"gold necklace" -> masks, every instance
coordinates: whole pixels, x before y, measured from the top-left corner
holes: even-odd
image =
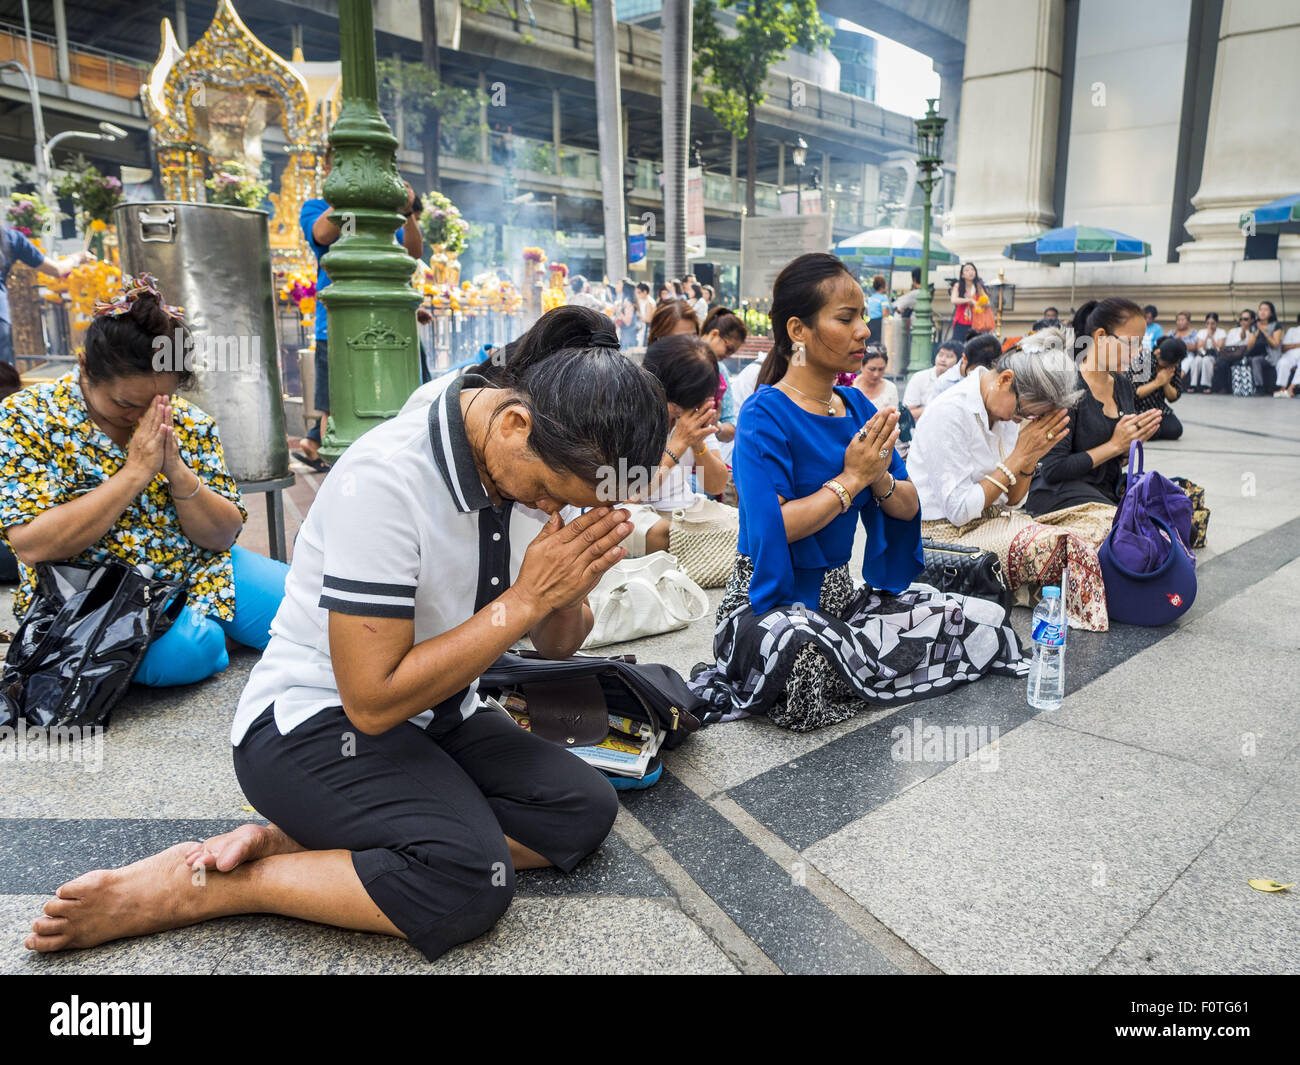
[[[833,404],[830,400],[825,400],[809,395],[788,382],[783,380],[779,383],[813,402],[819,404],[825,404],[828,416],[833,416],[835,412]],[[832,385],[832,400],[834,396],[834,390]]]

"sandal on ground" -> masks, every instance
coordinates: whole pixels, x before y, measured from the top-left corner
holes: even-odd
[[[318,472],[328,472],[331,468],[331,464],[318,457],[313,458],[300,451],[291,452],[292,457],[312,469]]]

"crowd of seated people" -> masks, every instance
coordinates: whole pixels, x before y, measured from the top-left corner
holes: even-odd
[[[270,822],[178,846],[116,873],[113,907],[99,900],[96,876],[75,880],[79,909],[50,902],[26,943],[50,951],[157,930],[229,913],[275,913],[408,938],[431,959],[493,926],[511,900],[514,870],[549,865],[570,871],[605,838],[617,807],[609,783],[583,763],[481,707],[475,686],[497,656],[527,635],[542,657],[568,658],[594,624],[586,596],[601,575],[627,558],[669,549],[672,517],[735,487],[735,551],[709,651],[690,682],[720,721],[757,713],[792,731],[816,729],[873,708],[935,697],[991,674],[1024,675],[1025,655],[1006,605],[919,586],[924,538],[996,552],[1018,606],[1032,606],[1044,586],[1060,586],[1070,625],[1101,632],[1110,625],[1097,549],[1112,526],[1131,442],[1180,436],[1170,405],[1182,392],[1185,361],[1202,351],[1202,336],[1183,315],[1170,335],[1152,338],[1153,309],[1116,297],[1084,303],[1068,327],[1055,316],[1005,347],[989,332],[944,344],[899,397],[871,331],[863,285],[835,255],[814,252],[793,259],[774,282],[771,349],[757,367],[728,382],[723,364],[747,338],[742,319],[724,308],[699,309],[703,288],[675,282],[652,311],[633,285],[620,296],[649,329],[641,363],[623,356],[635,324],[582,304],[557,308],[485,361],[423,384],[395,417],[356,442],[323,482],[287,567],[235,545],[246,515],[211,418],[175,394],[187,377],[152,370],[153,341],[185,326],[147,279],[95,316],[77,370],[57,381],[21,389],[0,403],[0,501],[6,538],[24,569],[14,611],[22,617],[36,562],[121,556],[186,580],[189,618],[151,645],[136,679],[152,684],[189,684],[226,666],[225,636],[264,652],[243,693],[231,737],[241,787]],[[600,494],[606,469],[649,470],[648,488],[610,500]],[[1238,324],[1286,353],[1292,349],[1270,315]],[[337,758],[337,735],[352,727],[360,734],[357,759]],[[414,840],[400,826],[405,816],[441,827]],[[205,893],[186,888],[194,865],[213,871]],[[512,871],[503,891],[483,888],[496,865]],[[849,568],[860,527],[866,542],[860,573]],[[982,286],[972,266],[965,297],[974,307]],[[439,786],[411,788],[406,766]]]
[[[1190,312],[1178,311],[1173,328],[1167,333],[1158,320],[1158,307],[1146,305],[1143,353],[1156,357],[1158,372],[1161,340],[1178,339],[1185,348],[1177,372],[1165,383],[1181,392],[1268,396],[1292,399],[1298,392],[1297,369],[1300,364],[1300,315],[1290,327],[1279,320],[1274,302],[1263,299],[1255,309],[1244,308],[1227,329],[1222,326],[1218,312],[1207,312],[1200,328],[1194,326]],[[1239,365],[1249,372],[1234,385],[1232,370]],[[1175,397],[1165,388],[1166,400],[1172,402]],[[1166,361],[1177,348],[1169,348],[1166,354]]]

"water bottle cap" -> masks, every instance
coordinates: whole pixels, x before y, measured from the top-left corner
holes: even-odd
[[[1057,586],[1044,586],[1042,589],[1042,599],[1051,599],[1060,598],[1060,588]]]

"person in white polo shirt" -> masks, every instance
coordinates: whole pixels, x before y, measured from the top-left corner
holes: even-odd
[[[617,810],[615,791],[599,772],[478,700],[478,676],[526,634],[544,657],[563,658],[575,653],[593,624],[586,596],[604,572],[626,555],[627,512],[600,505],[607,471],[656,466],[669,430],[663,395],[652,377],[618,352],[617,336],[606,326],[587,348],[552,352],[495,387],[479,377],[458,377],[434,400],[373,429],[351,446],[326,478],[303,524],[268,648],[248,679],[231,729],[236,773],[247,798],[272,825],[248,825],[202,843],[183,843],[121,870],[91,872],[62,886],[25,943],[38,952],[80,947],[235,913],[273,913],[355,930],[405,937],[431,960],[490,929],[510,904],[517,869],[551,865],[568,872],[605,840]],[[565,506],[595,508],[565,523]]]

